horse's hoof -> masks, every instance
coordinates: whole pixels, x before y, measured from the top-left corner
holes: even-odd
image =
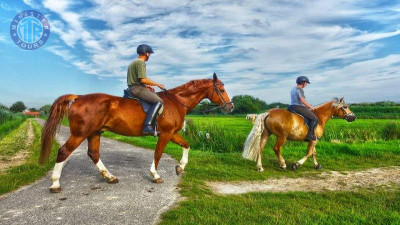
[[[49,188],[50,192],[53,193],[60,193],[61,191],[61,187],[56,187],[58,188]]]
[[[286,165],[285,167],[280,166],[282,167],[280,167],[281,169],[286,171],[287,169]]]
[[[313,167],[317,170],[319,170],[323,168],[320,164],[319,164]]]
[[[108,180],[108,183],[111,184],[115,184],[119,182],[118,178],[116,178]]]
[[[299,168],[299,164],[295,163],[293,163],[292,166],[292,170],[295,171]]]
[[[153,183],[163,183],[164,182],[162,178],[156,178],[158,179],[153,179]]]
[[[183,169],[178,165],[175,167],[176,171],[176,175],[180,176],[179,175],[183,172]]]
[[[262,167],[260,168],[258,168],[258,172],[263,172],[264,170]]]

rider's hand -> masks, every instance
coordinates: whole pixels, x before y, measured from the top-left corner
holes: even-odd
[[[164,90],[165,88],[166,87],[162,84],[158,84],[157,86],[161,89]]]
[[[146,85],[146,87],[149,91],[154,92],[155,92],[155,89],[149,85]]]
[[[316,108],[312,106],[309,108],[313,111],[317,109]]]

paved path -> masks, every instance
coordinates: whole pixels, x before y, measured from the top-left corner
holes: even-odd
[[[164,154],[160,162],[158,172],[164,180],[164,184],[152,184],[149,172],[154,152],[110,139],[102,138],[100,147],[101,159],[110,172],[120,180],[118,184],[109,184],[101,176],[97,168],[87,155],[87,141],[83,142],[73,153],[64,167],[61,177],[62,193],[56,194],[49,193],[50,180],[49,175],[33,184],[22,188],[10,194],[0,197],[0,224],[126,224],[154,224],[158,222],[160,214],[168,209],[179,197],[177,185],[181,179],[175,175],[175,166],[177,162],[168,155]],[[69,136],[69,128],[62,126],[56,140],[63,145]],[[36,120],[42,124],[44,120]]]

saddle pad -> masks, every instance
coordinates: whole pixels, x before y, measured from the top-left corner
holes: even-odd
[[[152,105],[152,104],[142,100],[132,95],[129,89],[125,89],[124,92],[123,98],[131,99],[134,100],[138,100],[140,104],[141,104],[144,111],[146,113],[148,112]],[[163,104],[160,110],[159,109],[158,115],[161,115],[164,109],[164,108]]]

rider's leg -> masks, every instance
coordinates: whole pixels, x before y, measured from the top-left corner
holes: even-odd
[[[150,91],[145,87],[141,86],[136,86],[132,92],[135,96],[146,102],[151,103],[153,104],[147,113],[143,126],[143,128],[142,133],[145,134],[156,135],[156,129],[155,127],[156,123],[156,119],[159,111],[164,103],[162,99],[156,94]]]
[[[308,132],[306,138],[306,140],[316,140],[316,138],[314,132],[315,129],[318,124],[318,119],[314,113],[313,113],[307,108],[303,106],[295,106],[295,111],[297,112],[309,120],[308,127]]]

